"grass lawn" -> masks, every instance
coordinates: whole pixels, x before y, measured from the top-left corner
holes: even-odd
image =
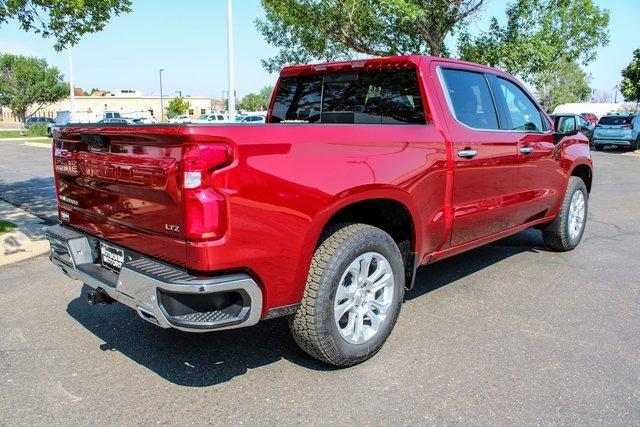
[[[16,229],[16,225],[10,222],[2,220],[0,220],[0,235],[10,232]]]
[[[20,130],[0,130],[0,139],[7,138],[36,138],[44,136],[42,135],[38,135],[30,134],[26,130],[22,135]]]
[[[13,138],[26,137],[26,131],[24,136],[20,134],[22,133],[18,130],[0,130],[0,139],[5,138]]]

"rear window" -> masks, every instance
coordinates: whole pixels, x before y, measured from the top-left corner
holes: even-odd
[[[275,98],[271,119],[272,123],[291,122],[316,123],[373,124],[426,124],[421,94],[415,70],[381,70],[292,77],[283,78]]]
[[[474,129],[484,129],[495,130],[499,129],[497,114],[489,87],[484,74],[470,71],[453,69],[442,69],[442,73],[445,83],[448,96],[456,119],[462,123]]]
[[[632,122],[634,116],[603,116],[598,123],[600,125],[630,125]]]

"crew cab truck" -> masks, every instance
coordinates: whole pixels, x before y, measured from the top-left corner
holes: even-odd
[[[395,325],[406,290],[413,286],[417,266],[429,264],[534,226],[542,230],[545,242],[555,250],[568,251],[578,246],[585,228],[592,174],[588,140],[575,127],[564,125],[561,134],[537,102],[515,78],[498,70],[455,60],[421,56],[404,56],[291,67],[282,70],[264,124],[118,126],[114,125],[73,125],[54,129],[53,157],[60,223],[48,230],[52,261],[67,275],[91,286],[87,301],[96,304],[118,301],[136,310],[142,318],[164,328],[201,332],[251,326],[264,319],[288,315],[294,339],[308,354],[333,365],[348,366],[367,360],[380,349]]]

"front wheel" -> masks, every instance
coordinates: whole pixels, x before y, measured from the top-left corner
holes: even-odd
[[[594,144],[594,147],[596,151],[602,151],[604,147],[603,145],[598,144]]]
[[[397,245],[389,235],[381,229],[364,224],[349,223],[336,225],[324,233],[322,241],[314,253],[301,306],[295,315],[290,318],[290,326],[294,339],[301,348],[312,356],[327,363],[342,367],[350,366],[367,360],[378,352],[390,334],[396,322],[404,295],[404,270],[402,258]]]
[[[542,235],[546,244],[553,249],[560,251],[568,251],[574,249],[581,241],[585,228],[588,210],[588,192],[584,181],[578,177],[570,176],[564,199],[556,219],[542,230]]]

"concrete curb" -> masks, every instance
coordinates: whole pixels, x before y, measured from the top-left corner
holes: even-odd
[[[23,210],[3,201],[0,201],[0,218],[13,223],[17,226],[17,229],[9,233],[0,235],[0,266],[9,264],[44,254],[49,251],[49,245],[44,235],[45,223],[42,219],[36,217]]]
[[[23,145],[31,147],[43,148],[50,149],[52,148],[51,143],[43,144],[44,143],[30,142],[26,141]]]

